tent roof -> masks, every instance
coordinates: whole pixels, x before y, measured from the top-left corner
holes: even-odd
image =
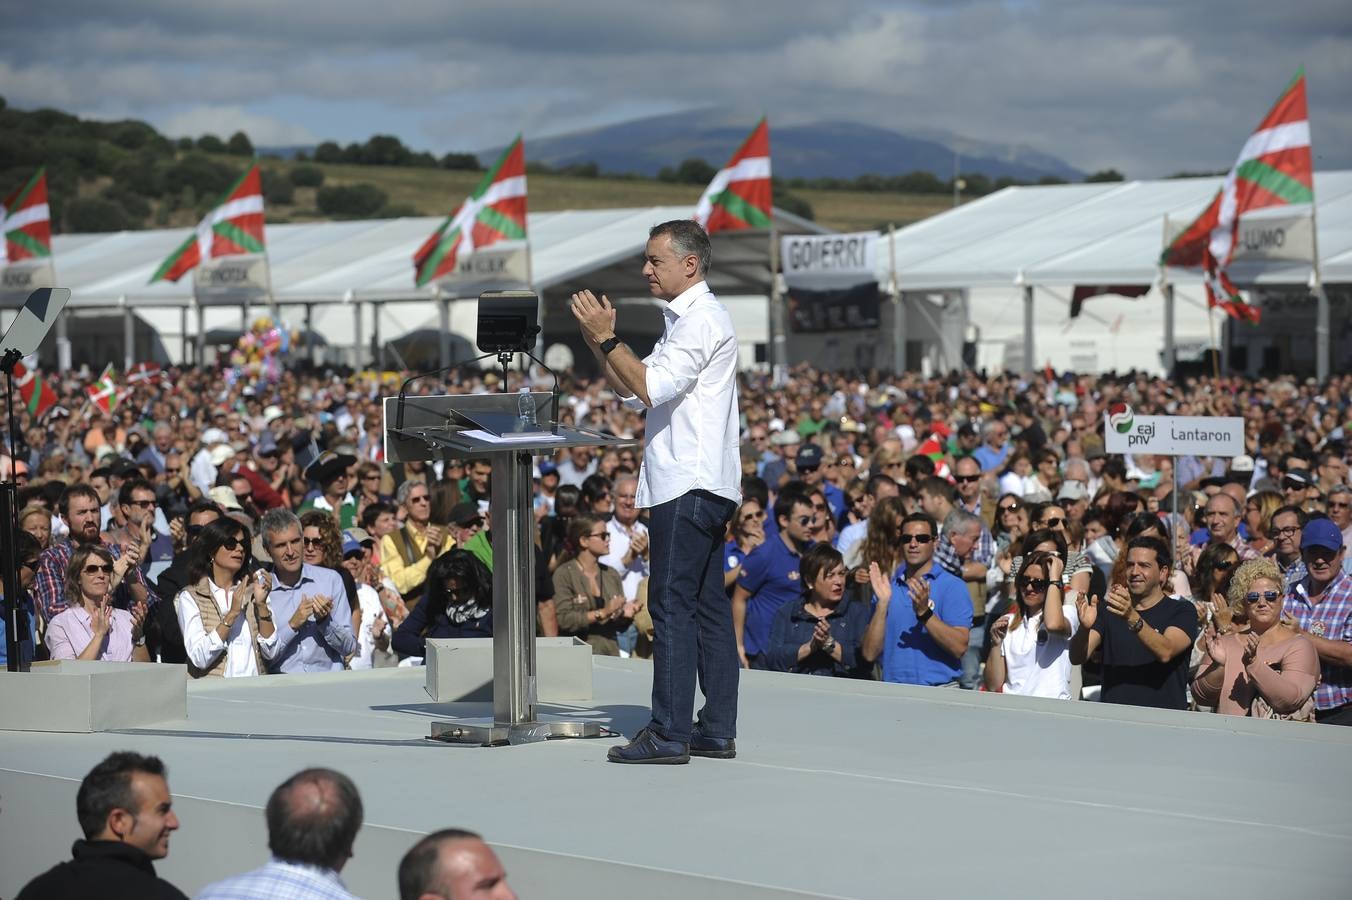
[[[1221,186],[1221,177],[1051,186],[1012,187],[896,231],[896,265],[901,288],[908,290],[1010,286],[1020,274],[1032,284],[1144,284],[1154,282],[1163,241],[1165,215],[1185,221],[1201,212]],[[1352,282],[1352,170],[1316,173],[1315,190],[1321,267],[1325,283]],[[1279,268],[1269,267],[1256,280],[1261,284],[1306,284],[1310,266],[1300,263]]]
[[[415,286],[412,255],[443,220],[434,216],[390,219],[267,225],[267,242],[274,296],[279,304],[338,303],[348,299],[389,301],[429,299],[433,291]],[[615,294],[641,287],[638,270],[648,227],[663,221],[691,216],[688,205],[529,213],[528,226],[535,288],[565,290],[586,276],[588,286]],[[57,235],[53,244],[59,284],[72,288],[71,307],[130,306],[183,306],[191,297],[191,281],[147,283],[163,259],[189,236],[191,229],[179,228],[99,234]],[[764,231],[715,234],[714,289],[724,293],[764,293],[768,284],[768,244]],[[775,223],[782,233],[822,232],[828,230],[777,208]],[[618,289],[608,286],[607,273],[613,274]]]

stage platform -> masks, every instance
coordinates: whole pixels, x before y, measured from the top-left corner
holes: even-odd
[[[1334,898],[1352,896],[1352,730],[755,672],[743,674],[738,759],[668,767],[617,766],[604,761],[612,737],[490,749],[427,742],[430,721],[450,715],[487,716],[488,704],[431,704],[419,670],[401,669],[192,683],[188,693],[188,720],[113,733],[75,734],[0,732],[0,894],[12,898],[25,881],[64,857],[77,835],[73,800],[80,776],[109,751],[127,748],[164,758],[182,825],[159,871],[190,895],[209,881],[255,867],[267,858],[262,808],[272,787],[303,766],[326,765],[351,775],[362,791],[367,817],[344,880],[365,898],[394,898],[396,860],[423,833],[450,825],[478,829],[498,849],[522,898],[1023,897]],[[646,722],[651,669],[642,661],[596,658],[591,708],[547,707],[549,714],[595,721],[629,734]]]

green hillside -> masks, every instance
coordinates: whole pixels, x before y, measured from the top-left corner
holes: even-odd
[[[246,168],[254,150],[247,135],[172,140],[140,121],[93,121],[50,109],[28,111],[9,108],[0,97],[0,198],[17,188],[40,166],[47,166],[53,225],[57,232],[91,232],[194,225]],[[459,203],[483,174],[459,166],[474,165],[468,154],[449,154],[440,161],[428,154],[413,154],[393,138],[379,136],[326,157],[363,158],[366,164],[262,158],[268,222],[447,214]],[[706,179],[681,181],[598,175],[584,166],[567,173],[530,170],[530,209],[540,211],[696,203]],[[776,203],[840,231],[914,222],[951,206],[949,194],[855,189],[824,189],[795,184],[791,191],[776,187]]]

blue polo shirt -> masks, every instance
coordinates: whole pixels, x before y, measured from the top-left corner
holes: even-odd
[[[918,621],[912,603],[903,565],[893,576],[893,594],[887,614],[885,635],[881,658],[882,680],[887,682],[924,685],[941,685],[957,680],[961,674],[961,660],[948,653]],[[934,615],[950,626],[970,628],[972,623],[972,602],[963,581],[939,567],[936,562],[923,577],[929,582],[930,597],[934,604]]]
[[[846,510],[847,503],[846,498],[841,489],[829,482],[823,482],[821,486],[823,494],[832,513],[833,519],[838,520]]]
[[[801,556],[787,546],[779,535],[769,538],[745,557],[737,584],[749,592],[744,627],[744,649],[749,656],[764,654],[770,649],[770,632],[775,615],[783,604],[801,598],[803,588],[799,571]]]
[[[991,449],[988,444],[983,443],[973,451],[971,455],[980,465],[983,472],[988,472],[996,470],[1003,466],[1011,451],[1011,445],[1007,442],[998,452]]]

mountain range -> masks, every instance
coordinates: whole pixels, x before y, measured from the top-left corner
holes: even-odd
[[[924,170],[946,180],[953,174],[956,151],[961,172],[1031,181],[1050,176],[1071,181],[1082,181],[1086,174],[1058,158],[1021,145],[984,142],[933,131],[918,136],[854,122],[826,121],[778,126],[770,122],[774,175],[783,178],[855,178],[864,174],[895,175]],[[656,175],[663,167],[674,167],[687,158],[701,158],[715,167],[722,166],[755,126],[756,116],[739,116],[723,111],[697,110],[664,115],[548,137],[526,137],[528,159],[556,167],[595,162],[602,172]],[[490,164],[502,150],[483,151],[481,160]]]

